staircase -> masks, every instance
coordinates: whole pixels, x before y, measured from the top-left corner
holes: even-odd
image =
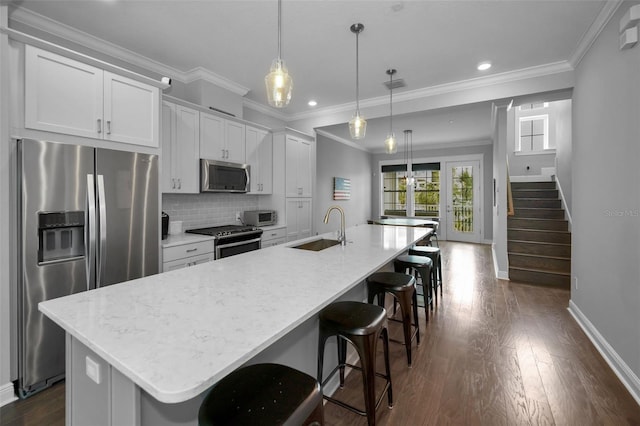
[[[514,211],[514,215],[508,217],[508,230],[507,234],[508,242],[509,276],[511,281],[566,288],[570,289],[571,247],[571,234],[568,230],[568,222],[565,218],[555,181],[550,181],[544,182],[511,182]]]

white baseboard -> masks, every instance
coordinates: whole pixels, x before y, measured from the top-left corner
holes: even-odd
[[[509,276],[508,271],[503,271],[499,270],[496,253],[495,252],[495,246],[496,245],[492,244],[492,257],[494,266],[494,270],[495,274],[498,279],[509,280]]]
[[[611,368],[640,406],[640,378],[635,374],[582,312],[570,299],[568,310],[583,330]]]
[[[0,407],[17,400],[17,398],[15,394],[14,389],[13,383],[8,383],[0,386]]]

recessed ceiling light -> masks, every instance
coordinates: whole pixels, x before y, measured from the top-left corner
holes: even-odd
[[[491,62],[487,61],[483,61],[485,62],[480,62],[477,67],[477,69],[481,71],[488,70],[492,66]]]
[[[310,100],[308,103],[309,106],[315,106],[317,105],[317,101],[313,100]]]

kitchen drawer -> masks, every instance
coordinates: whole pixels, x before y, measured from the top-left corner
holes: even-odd
[[[263,246],[267,246],[265,243],[274,239],[286,238],[286,226],[281,228],[266,230],[265,229],[262,235],[262,240]]]
[[[185,258],[214,252],[214,240],[209,241],[204,241],[180,245],[176,246],[166,247],[163,250],[163,263]]]
[[[209,262],[214,260],[214,253],[210,253],[206,254],[198,255],[166,262],[163,262],[163,272],[167,272],[172,270],[185,268],[191,266],[197,265],[197,264]]]
[[[283,238],[276,238],[262,241],[262,248],[265,248],[282,244],[286,242],[286,237],[281,237]]]

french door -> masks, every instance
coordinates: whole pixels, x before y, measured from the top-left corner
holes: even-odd
[[[481,242],[481,211],[480,186],[481,182],[480,163],[477,159],[476,160],[460,161],[446,162],[447,189],[446,206],[446,224],[447,228],[446,239],[450,240],[476,243]]]

